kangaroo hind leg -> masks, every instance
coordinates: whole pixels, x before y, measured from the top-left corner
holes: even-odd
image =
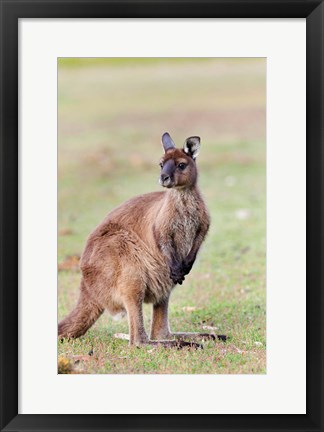
[[[180,349],[184,347],[202,348],[202,345],[193,342],[189,342],[181,340],[168,340],[168,336],[172,338],[172,334],[169,333],[167,318],[159,307],[154,307],[153,318],[153,322],[151,332],[151,338],[149,340],[144,327],[142,307],[142,302],[136,302],[134,298],[128,301],[125,305],[127,311],[129,324],[129,334],[116,333],[114,336],[119,339],[128,340],[130,345],[145,345],[162,346],[166,348],[175,348]],[[165,310],[167,303],[163,305],[162,309]]]
[[[200,339],[210,339],[214,340],[218,339],[223,341],[227,341],[227,336],[209,333],[182,332],[171,332],[169,327],[168,314],[168,306],[169,298],[157,304],[153,305],[153,309],[151,331],[150,337],[154,340],[167,339],[174,339],[182,343],[184,342],[183,339],[188,339],[192,341]]]

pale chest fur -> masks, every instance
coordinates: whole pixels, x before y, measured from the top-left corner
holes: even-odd
[[[198,201],[196,197],[189,194],[182,194],[178,192],[172,196],[172,216],[170,219],[170,232],[171,236],[174,240],[174,245],[177,251],[183,258],[187,256],[191,249],[198,230],[201,224],[201,201]]]

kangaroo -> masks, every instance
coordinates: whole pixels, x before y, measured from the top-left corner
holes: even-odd
[[[169,347],[176,346],[199,346],[201,345],[182,340],[186,338],[209,337],[215,339],[215,335],[200,333],[171,333],[168,321],[168,306],[170,295],[176,284],[182,284],[194,264],[199,249],[209,229],[210,219],[208,211],[197,186],[197,171],[196,158],[200,149],[200,139],[197,135],[187,138],[182,149],[177,149],[169,134],[164,132],[162,139],[164,154],[160,161],[161,172],[159,182],[166,190],[138,196],[127,201],[109,213],[100,225],[90,234],[80,261],[82,275],[79,298],[75,309],[57,325],[59,338],[76,338],[82,336],[95,322],[106,308],[111,315],[127,314],[129,327],[129,335],[118,334],[121,338],[128,339],[130,345],[161,344]],[[143,302],[153,303],[153,310],[150,339],[145,331],[142,310]],[[223,339],[222,335],[217,337]]]

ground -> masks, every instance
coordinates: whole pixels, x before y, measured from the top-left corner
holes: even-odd
[[[161,135],[167,130],[180,147],[189,135],[201,135],[202,147],[197,161],[199,169],[199,185],[211,214],[211,229],[192,271],[182,286],[177,286],[172,295],[170,305],[170,322],[173,331],[208,331],[229,335],[228,342],[203,341],[204,350],[129,347],[126,342],[112,337],[117,332],[127,332],[127,319],[116,323],[106,312],[82,339],[58,342],[60,372],[77,373],[140,373],[261,374],[266,372],[266,222],[265,59],[206,59],[94,60],[60,60],[58,79],[58,263],[58,316],[61,320],[73,307],[77,300],[80,277],[78,262],[88,235],[110,210],[132,196],[161,189],[157,182],[159,171],[158,162],[162,154]],[[147,330],[150,323],[151,307],[144,305]]]

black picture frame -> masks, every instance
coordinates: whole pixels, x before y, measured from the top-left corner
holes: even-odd
[[[134,430],[157,431],[195,430],[234,431],[248,430],[273,431],[324,431],[323,401],[324,365],[323,349],[324,345],[323,324],[324,309],[323,280],[323,207],[324,185],[323,181],[324,143],[324,1],[312,0],[257,0],[252,1],[240,0],[217,1],[213,0],[153,1],[67,0],[63,1],[0,0],[1,24],[1,144],[0,148],[1,180],[0,272],[1,280],[1,366],[0,423],[1,431],[68,431],[72,430],[93,431]],[[307,413],[303,415],[106,415],[28,415],[18,414],[18,274],[19,255],[18,230],[18,82],[18,18],[172,18],[306,18],[307,50],[307,147],[306,151],[307,183],[307,393]]]

